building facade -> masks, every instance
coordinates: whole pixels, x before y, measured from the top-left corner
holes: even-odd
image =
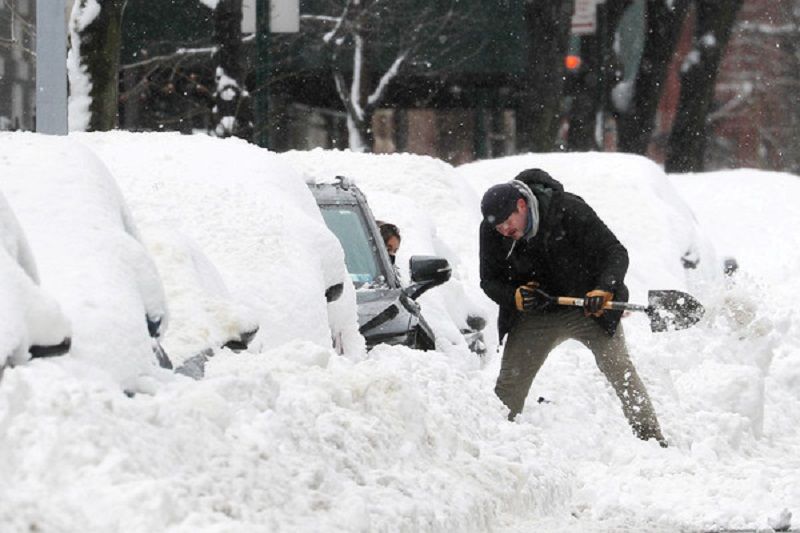
[[[710,154],[709,167],[746,167],[782,170],[800,174],[800,65],[800,0],[746,0],[743,5],[718,77],[716,91],[717,100],[711,123],[717,142]]]
[[[800,93],[797,89],[800,85],[800,0],[745,0],[738,15],[718,73],[715,90],[715,98],[708,118],[709,140],[706,151],[706,169],[747,168],[787,171],[800,175]],[[666,145],[680,94],[680,68],[692,48],[694,20],[690,14],[685,24],[665,85],[656,120],[656,128],[648,156],[660,163],[664,161]]]
[[[0,3],[0,130],[34,130],[35,124],[35,0],[8,0]]]

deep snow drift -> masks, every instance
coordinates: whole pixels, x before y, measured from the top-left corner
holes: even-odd
[[[789,296],[799,284],[800,246],[792,223],[800,184],[794,175],[731,173],[670,177],[644,159],[613,154],[539,155],[477,163],[455,169],[437,160],[407,155],[375,156],[315,151],[275,157],[301,175],[329,171],[352,174],[368,195],[377,216],[397,222],[404,236],[400,260],[425,250],[447,255],[456,265],[455,285],[430,291],[430,304],[455,324],[466,308],[495,313],[477,287],[477,205],[483,189],[529,166],[541,166],[591,202],[631,251],[630,283],[636,298],[650,288],[687,288],[701,296],[709,312],[700,325],[685,331],[652,335],[643,316],[625,318],[631,352],[652,398],[671,448],[633,438],[616,399],[585,349],[569,342],[553,352],[535,381],[530,398],[545,397],[548,403],[531,402],[517,422],[510,424],[492,390],[500,358],[492,351],[482,363],[455,341],[443,344],[440,353],[381,346],[365,356],[338,356],[327,346],[324,332],[265,344],[250,354],[221,351],[208,362],[206,378],[197,382],[177,375],[157,385],[152,394],[124,395],[114,378],[70,364],[69,357],[8,368],[0,384],[0,520],[4,531],[194,531],[535,531],[680,530],[768,528],[800,510],[800,489],[796,481],[800,451],[800,320]],[[219,159],[219,180],[265,161],[263,151],[243,144],[147,133],[139,143],[158,149],[160,162]],[[134,216],[149,209],[147,186],[135,187],[136,176],[161,172],[144,164],[146,149],[138,157],[123,158],[127,135],[72,136],[73,142],[92,146],[121,182]],[[245,261],[225,263],[218,251],[235,248],[238,235],[210,226],[193,239],[225,276]],[[167,218],[203,225],[189,178],[164,185],[188,200],[171,202]],[[263,228],[279,242],[290,242],[314,216],[298,213],[297,222]],[[738,257],[742,269],[731,281],[712,274],[727,254]],[[280,302],[291,301],[292,292],[311,303],[312,291],[294,283],[274,289]],[[680,258],[692,247],[703,268],[684,272]],[[295,205],[314,205],[294,181],[286,184]],[[257,235],[261,223],[237,215],[236,224],[246,235]],[[288,328],[321,327],[296,320]],[[724,188],[729,197],[717,203],[714,195]],[[676,188],[698,216],[695,222]],[[284,305],[289,320],[300,310]],[[322,247],[318,265],[331,260]],[[271,264],[282,280],[292,277]],[[201,186],[213,206],[210,185]],[[311,271],[324,279],[323,265]],[[281,196],[280,186],[265,193]]]

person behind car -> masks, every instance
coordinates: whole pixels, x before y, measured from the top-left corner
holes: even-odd
[[[401,238],[400,233],[396,225],[382,221],[376,221],[378,225],[383,240],[391,262],[394,266],[396,254],[401,244]]]
[[[628,291],[623,281],[628,265],[628,252],[589,205],[578,196],[565,192],[562,185],[540,168],[521,172],[514,180],[488,188],[482,199],[481,208],[483,219],[480,225],[480,272],[481,286],[485,293],[500,306],[498,322],[500,340],[508,333],[495,390],[498,396],[509,409],[509,421],[521,412],[534,378],[549,354],[557,345],[568,339],[578,340],[593,352],[597,366],[614,389],[622,404],[622,410],[637,437],[643,440],[655,438],[662,447],[667,446],[645,387],[631,362],[620,322],[621,312],[604,310],[603,305],[612,300],[627,301]],[[583,309],[558,305],[552,295],[584,297]]]

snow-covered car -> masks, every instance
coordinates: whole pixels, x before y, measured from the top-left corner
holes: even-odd
[[[175,228],[170,227],[152,226],[142,220],[139,225],[143,240],[151,254],[163,281],[170,314],[170,326],[162,337],[161,341],[177,372],[197,379],[203,377],[206,361],[222,348],[238,351],[246,350],[259,328],[254,311],[233,298],[220,272],[195,241]]]
[[[190,308],[164,341],[171,345],[182,344],[180,359],[203,347],[194,341],[207,340],[206,347],[216,350],[222,337],[211,338],[202,331],[205,326],[234,335],[257,328],[248,350],[258,352],[302,339],[326,346],[333,344],[340,353],[364,354],[364,339],[358,332],[354,291],[344,266],[344,255],[338,241],[326,227],[308,187],[296,171],[279,161],[275,154],[238,139],[224,139],[163,133],[110,132],[74,135],[97,154],[112,171],[143,231],[144,238],[163,271],[170,264],[177,266],[169,250],[176,244],[188,254],[187,243],[206,258],[220,275],[212,285],[228,287],[222,300],[216,290],[215,305],[227,300],[225,307],[208,308],[205,324]],[[179,304],[174,296],[195,280],[165,274],[170,305],[191,306],[192,297]],[[194,337],[192,350],[181,340]]]
[[[171,367],[170,362],[157,342],[167,324],[167,310],[162,283],[155,265],[140,240],[136,226],[123,197],[109,171],[92,152],[70,138],[24,133],[1,133],[0,138],[0,186],[26,234],[39,268],[42,287],[55,297],[73,325],[71,359],[87,362],[108,372],[125,390],[136,391],[147,387],[148,379],[157,375],[159,367]]]
[[[475,364],[476,358],[464,357],[470,350],[480,353],[485,350],[484,341],[491,347],[496,336],[493,328],[480,329],[483,325],[491,322],[496,308],[477,286],[477,262],[463,260],[476,254],[476,233],[480,215],[473,216],[472,210],[477,201],[473,191],[462,182],[451,165],[435,158],[410,154],[367,154],[345,151],[316,149],[308,152],[294,151],[279,154],[279,158],[302,172],[307,182],[333,182],[336,175],[348,176],[369,200],[369,206],[377,219],[391,222],[399,228],[403,242],[396,256],[396,265],[403,281],[411,280],[410,259],[414,255],[443,257],[450,264],[452,275],[448,282],[422,295],[419,299],[426,320],[435,335],[437,351],[453,354],[454,360]]]
[[[417,349],[427,350],[435,348],[435,334],[427,323],[416,299],[428,290],[444,283],[450,278],[451,270],[446,259],[427,256],[415,256],[410,259],[411,284],[404,287],[401,283],[384,245],[377,224],[364,195],[356,185],[346,178],[338,177],[334,183],[309,183],[326,224],[339,240],[345,252],[345,260],[350,277],[356,289],[356,299],[358,306],[359,329],[370,348],[380,343],[405,345]]]
[[[24,233],[4,196],[0,193],[0,376],[5,366],[18,364],[32,357],[43,357],[65,354],[70,348],[70,325],[57,302],[39,286],[39,276],[35,261]]]

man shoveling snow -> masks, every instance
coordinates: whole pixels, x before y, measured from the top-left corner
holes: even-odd
[[[520,173],[514,180],[491,187],[484,195],[481,204],[483,219],[480,228],[480,267],[481,287],[500,307],[498,322],[500,340],[508,333],[495,392],[510,410],[509,419],[513,420],[522,410],[533,379],[551,351],[563,341],[573,338],[592,350],[598,367],[613,387],[622,404],[623,411],[636,436],[643,440],[656,439],[663,448],[667,446],[647,392],[630,359],[620,319],[621,311],[605,310],[604,306],[613,299],[627,301],[628,290],[623,281],[628,267],[627,250],[590,207],[578,196],[565,192],[562,185],[541,169],[532,169]],[[559,306],[551,295],[585,295],[583,309]]]

